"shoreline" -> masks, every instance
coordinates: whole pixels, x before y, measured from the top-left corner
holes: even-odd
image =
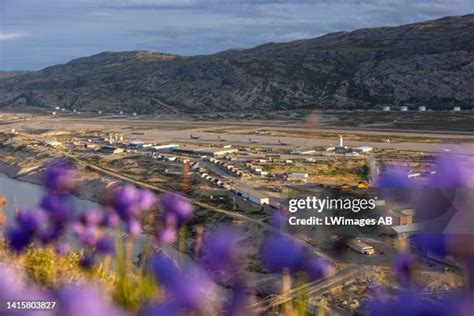
[[[23,167],[14,163],[7,162],[0,158],[0,173],[11,179],[36,185],[43,186],[40,176],[40,172],[42,169],[41,165],[29,167]],[[101,204],[101,198],[107,189],[114,182],[112,181],[108,182],[103,180],[92,179],[85,177],[81,177],[80,181],[81,185],[78,191],[73,193],[74,196],[80,199],[99,204]]]

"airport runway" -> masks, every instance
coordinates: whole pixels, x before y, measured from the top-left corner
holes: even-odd
[[[327,146],[338,144],[338,138],[315,138],[292,136],[251,135],[247,133],[260,129],[275,129],[279,130],[341,133],[348,132],[364,135],[380,135],[380,131],[366,130],[368,131],[327,128],[305,128],[303,123],[294,128],[289,122],[274,122],[270,123],[261,121],[231,122],[222,121],[218,122],[173,120],[175,121],[142,120],[135,118],[130,119],[102,118],[59,118],[39,117],[41,118],[28,120],[0,126],[0,130],[8,131],[14,128],[18,131],[30,129],[75,130],[119,131],[125,134],[126,138],[156,143],[174,142],[200,144],[231,144],[235,146],[255,146],[285,149],[311,148],[317,146]],[[390,131],[382,135],[387,136],[422,137],[440,139],[444,143],[408,142],[390,143],[363,141],[346,141],[345,144],[349,146],[369,146],[379,149],[394,149],[399,150],[432,153],[440,153],[448,151],[458,154],[474,154],[474,135],[470,133],[459,134],[455,135],[430,131]],[[235,129],[230,133],[219,133],[211,132],[220,129]],[[191,139],[190,134],[199,136],[199,140]],[[457,143],[459,139],[463,139],[463,145]],[[448,141],[455,139],[452,143]]]

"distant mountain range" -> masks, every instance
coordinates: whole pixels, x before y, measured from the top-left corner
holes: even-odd
[[[23,73],[26,73],[26,71],[15,71],[17,70],[11,71],[4,71],[0,70],[0,79],[7,78]]]
[[[385,105],[427,106],[433,109],[443,109],[454,105],[469,108],[474,107],[474,14],[460,17],[448,17],[437,20],[395,27],[381,27],[329,34],[318,38],[282,43],[270,43],[250,49],[226,51],[211,55],[186,57],[146,51],[108,52],[72,60],[66,64],[49,67],[39,71],[13,75],[0,75],[0,107],[19,108],[25,106],[46,108],[63,107],[85,111],[160,113],[178,112],[261,111],[312,108],[346,109],[379,107]]]

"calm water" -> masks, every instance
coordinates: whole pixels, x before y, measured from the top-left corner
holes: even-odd
[[[17,209],[34,209],[39,203],[45,192],[45,188],[40,185],[24,182],[10,178],[4,174],[0,173],[0,196],[6,196],[7,202],[5,209],[8,223],[10,222],[14,215]],[[99,204],[86,200],[78,198],[73,196],[72,199],[76,210],[81,211],[88,207],[96,206],[100,206]],[[138,256],[143,249],[146,238],[146,235],[141,235],[135,243],[134,252],[134,256]],[[168,249],[167,253],[171,251],[173,258],[178,256],[174,249]],[[120,234],[121,238],[126,238],[126,234]]]
[[[17,208],[21,208],[28,209],[36,207],[44,194],[46,190],[42,186],[26,182],[18,181],[0,173],[0,195],[5,196],[7,200],[5,211],[8,219],[11,219]],[[73,197],[73,202],[78,209],[97,205],[97,204],[87,200],[80,199],[76,197]]]

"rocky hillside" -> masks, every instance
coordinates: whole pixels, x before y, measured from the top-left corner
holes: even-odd
[[[318,38],[284,43],[271,43],[245,50],[232,50],[205,56],[184,57],[145,51],[105,53],[73,60],[66,64],[49,67],[42,70],[0,79],[0,107],[35,106],[49,108],[59,106],[71,109],[137,112],[142,113],[227,111],[261,111],[318,107],[333,108],[364,108],[386,105],[427,106],[440,109],[457,105],[467,108],[474,107],[474,15],[459,17],[449,17],[438,20],[396,27],[384,27],[329,34]]]

